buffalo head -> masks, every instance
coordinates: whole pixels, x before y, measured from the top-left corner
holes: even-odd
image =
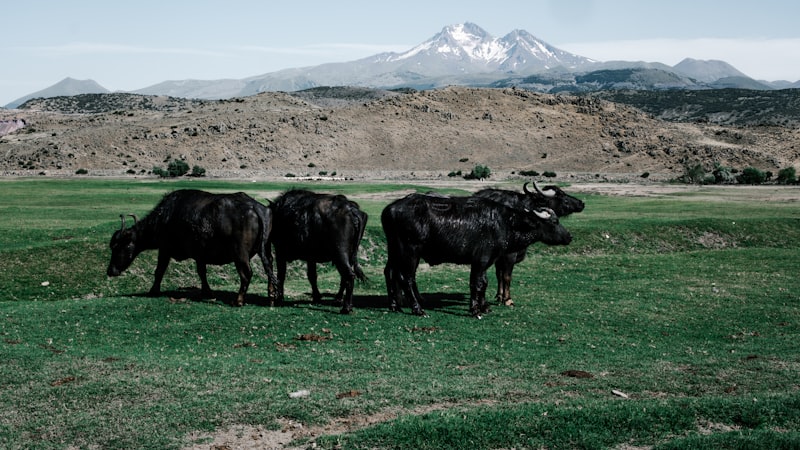
[[[139,253],[136,246],[137,232],[135,228],[126,228],[125,219],[125,215],[120,215],[121,219],[121,228],[114,232],[110,241],[111,259],[107,271],[107,276],[118,276],[127,269]],[[131,214],[134,220],[134,226],[136,223],[137,217]]]
[[[560,224],[556,213],[551,208],[537,208],[532,211],[536,225],[540,232],[538,240],[548,245],[567,245],[571,242],[572,237],[568,230]]]
[[[526,195],[539,198],[544,200],[549,208],[553,210],[558,216],[563,217],[576,212],[581,212],[584,208],[584,202],[579,199],[569,195],[558,187],[553,185],[547,186],[540,190],[534,181],[533,184],[535,192],[532,192],[527,189],[528,182],[523,185],[523,190]]]

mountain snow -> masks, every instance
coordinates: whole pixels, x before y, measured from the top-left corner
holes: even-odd
[[[515,31],[503,38],[495,38],[473,23],[463,23],[446,27],[431,39],[420,44],[406,52],[399,54],[391,54],[385,61],[390,62],[406,60],[422,54],[447,58],[462,59],[489,65],[502,63],[511,58],[516,46],[544,59],[558,59],[557,55],[548,48],[548,46],[525,32]]]

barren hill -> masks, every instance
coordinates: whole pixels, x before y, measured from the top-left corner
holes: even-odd
[[[648,172],[655,180],[680,176],[687,164],[703,163],[709,170],[717,163],[736,168],[751,166],[774,172],[788,166],[800,166],[800,130],[793,127],[739,127],[665,122],[635,108],[595,98],[542,94],[512,88],[496,89],[452,87],[433,91],[395,92],[349,88],[319,89],[303,93],[267,93],[229,100],[201,101],[127,94],[99,94],[31,101],[21,110],[0,111],[0,120],[24,119],[27,127],[0,138],[0,171],[6,175],[43,173],[70,175],[82,168],[95,175],[145,174],[175,158],[205,168],[210,176],[240,177],[326,174],[359,178],[445,177],[455,171],[469,172],[477,163],[491,168],[494,177],[504,177],[518,171],[552,171],[563,177],[626,179]]]

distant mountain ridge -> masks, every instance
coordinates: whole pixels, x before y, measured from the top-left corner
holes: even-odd
[[[111,92],[99,84],[95,81],[90,79],[86,80],[79,80],[68,77],[49,87],[22,97],[6,105],[6,108],[14,108],[33,98],[45,98],[61,96],[67,96],[83,94],[107,93]]]
[[[729,64],[723,61],[713,60],[698,60],[690,58],[686,58],[674,66],[673,70],[677,73],[685,75],[695,79],[698,81],[711,83],[723,78],[732,77],[739,77],[748,78],[745,74],[739,71]]]
[[[323,86],[353,86],[385,89],[408,88],[427,89],[451,85],[482,87],[516,86],[540,92],[584,92],[605,89],[702,89],[725,88],[767,89],[800,87],[800,81],[794,83],[778,82],[774,84],[753,80],[724,61],[686,59],[673,66],[655,62],[598,61],[561,50],[523,30],[515,30],[497,39],[475,24],[468,22],[445,27],[430,39],[402,53],[388,52],[349,62],[331,63],[309,67],[288,69],[241,79],[201,80],[171,80],[133,91],[138,94],[200,99],[221,99],[249,96],[268,91],[296,91]],[[15,108],[30,98],[110,92],[93,81],[67,78],[57,84],[9,103],[6,108]]]

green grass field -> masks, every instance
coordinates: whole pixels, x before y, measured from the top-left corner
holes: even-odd
[[[311,189],[348,195],[377,194],[357,200],[370,216],[360,262],[371,281],[356,286],[355,313],[343,317],[333,303],[312,304],[303,264],[292,264],[287,281],[287,307],[265,307],[266,281],[258,263],[245,308],[229,307],[239,283],[233,266],[210,269],[209,278],[217,300],[197,300],[198,281],[193,262],[172,263],[163,282],[164,297],[144,297],[152,282],[156,253],[143,253],[122,277],[107,278],[108,242],[123,213],[146,214],[166,192],[184,186],[223,192],[243,190],[261,200],[298,183],[238,183],[208,180],[160,181],[14,179],[0,183],[0,448],[177,448],[204,443],[188,436],[244,424],[277,429],[286,418],[310,427],[350,418],[390,417],[352,432],[315,438],[317,448],[800,448],[800,208],[796,203],[738,196],[749,188],[704,188],[701,195],[676,194],[659,197],[582,196],[587,210],[561,221],[575,236],[570,247],[534,246],[513,273],[514,308],[498,305],[480,321],[468,314],[468,267],[449,265],[419,268],[418,283],[427,300],[428,318],[388,312],[383,275],[385,245],[379,215],[395,191],[411,189],[428,190],[436,186],[377,183],[305,184]],[[339,281],[334,269],[320,267],[322,292],[335,292]],[[289,393],[308,390],[307,397],[291,398]],[[494,272],[490,272],[490,293],[494,294]]]

